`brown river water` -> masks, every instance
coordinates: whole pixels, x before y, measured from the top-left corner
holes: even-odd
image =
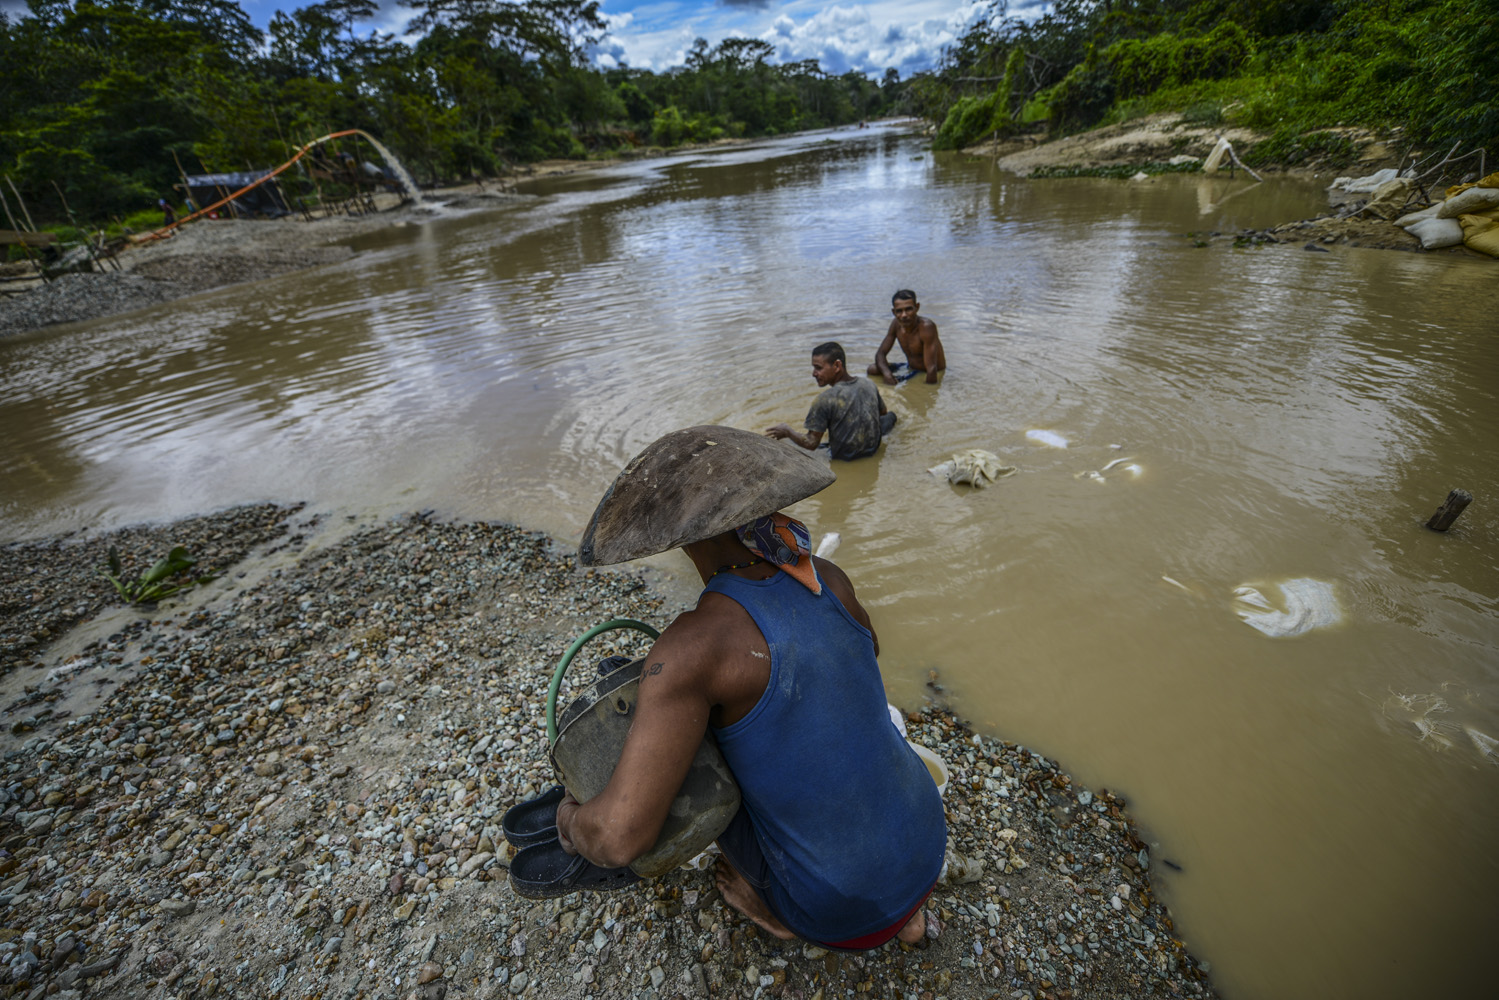
[[[1186,938],[1228,998],[1490,996],[1487,962],[1499,921],[1499,559],[1499,335],[1491,260],[1350,249],[1196,247],[1188,233],[1271,225],[1317,212],[1325,181],[1206,179],[1027,181],[883,128],[809,135],[538,181],[502,207],[371,233],[350,261],[114,318],[0,340],[0,538],[183,516],[253,499],[294,500],[361,519],[426,508],[457,517],[513,520],[575,543],[602,491],[629,456],[669,428],[710,421],[754,429],[801,418],[816,392],[807,361],[812,344],[837,338],[859,366],[872,359],[895,287],[912,286],[941,331],[951,368],[943,383],[882,389],[900,424],[877,458],[838,466],[838,483],[797,508],[815,534],[841,533],[838,553],[878,626],[891,699],[915,706],[933,670],[955,710],[980,728],[1055,757],[1085,784],[1126,795],[1151,845],[1150,867]],[[1331,625],[1275,638],[1239,619],[1234,589],[1252,585],[1278,606],[1282,582],[1321,580]],[[925,470],[963,448],[987,448],[1018,471],[983,491],[938,481]],[[1422,525],[1455,486],[1477,499],[1447,535]],[[690,592],[685,558],[653,560],[677,594]]]

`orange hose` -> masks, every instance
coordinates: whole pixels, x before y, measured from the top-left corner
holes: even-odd
[[[312,141],[300,148],[292,158],[257,180],[211,205],[201,209],[149,234],[139,242],[143,243],[163,238],[175,228],[211,212],[277,176],[299,160],[313,147],[329,140],[362,132],[358,129],[349,129],[330,134]]]

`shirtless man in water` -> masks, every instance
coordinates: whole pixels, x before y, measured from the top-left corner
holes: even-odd
[[[892,298],[892,312],[894,317],[876,354],[875,362],[868,367],[867,375],[882,377],[886,383],[892,385],[912,377],[918,372],[926,372],[926,383],[937,383],[939,374],[946,369],[946,363],[936,324],[919,314],[919,303],[914,292],[907,288],[895,292]],[[898,339],[907,359],[906,363],[896,362],[893,366],[886,356]],[[909,372],[898,374],[903,367],[909,367]]]

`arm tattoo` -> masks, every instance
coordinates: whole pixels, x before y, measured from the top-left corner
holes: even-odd
[[[664,661],[662,662],[658,662],[650,665],[646,672],[647,675],[655,675],[660,673],[664,667]]]

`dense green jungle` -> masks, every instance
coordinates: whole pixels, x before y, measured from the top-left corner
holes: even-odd
[[[588,56],[608,26],[595,0],[402,0],[412,16],[404,39],[362,28],[377,12],[376,0],[329,0],[276,15],[264,32],[232,0],[29,0],[26,16],[0,16],[0,166],[11,201],[24,202],[37,225],[148,226],[162,217],[155,205],[185,173],[242,171],[276,166],[307,141],[335,130],[361,129],[386,143],[424,186],[500,176],[544,158],[607,158],[732,137],[766,136],[896,114],[917,115],[939,126],[934,145],[947,149],[1024,131],[1071,132],[1169,109],[1199,123],[1248,125],[1270,136],[1245,156],[1250,163],[1330,162],[1352,152],[1339,126],[1361,125],[1392,133],[1405,149],[1499,145],[1499,0],[1058,0],[1033,21],[1011,15],[1004,0],[993,0],[930,70],[905,79],[890,68],[877,81],[857,72],[829,75],[814,61],[778,63],[773,45],[746,37],[695,43],[684,65],[664,71],[597,67]],[[291,173],[284,179],[294,198],[310,197]]]

